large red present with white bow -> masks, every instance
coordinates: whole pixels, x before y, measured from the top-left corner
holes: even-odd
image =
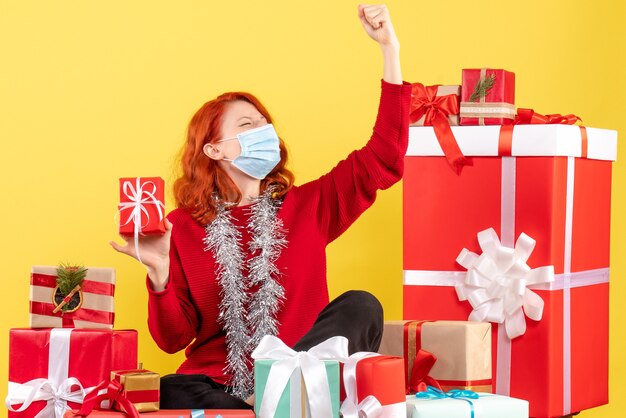
[[[428,127],[412,127],[405,161],[403,214],[404,319],[487,320],[499,325],[493,327],[494,382],[497,393],[530,400],[530,416],[539,417],[559,416],[607,403],[608,387],[608,298],[611,171],[616,155],[617,132],[569,125],[510,125],[506,126],[461,126],[452,128],[463,155],[472,156],[473,164],[458,175],[450,170],[432,129]]]
[[[406,409],[404,361],[402,357],[389,356],[368,352],[358,352],[350,356],[344,365],[343,372],[343,385],[346,395],[341,406],[341,413],[344,418],[377,417],[382,418],[404,418],[406,414]]]
[[[6,405],[9,410],[9,417],[34,418],[61,418],[68,409],[79,409],[85,395],[102,381],[109,378],[112,370],[136,368],[137,364],[137,332],[133,330],[115,331],[62,328],[52,329],[11,329],[9,339],[9,383]]]

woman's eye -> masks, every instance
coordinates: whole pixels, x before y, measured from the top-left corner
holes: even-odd
[[[247,126],[252,124],[249,122],[245,122],[239,125],[241,127]]]

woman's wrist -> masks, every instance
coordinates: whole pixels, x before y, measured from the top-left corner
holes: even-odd
[[[402,78],[400,60],[400,52],[399,54],[400,47],[397,41],[385,44],[381,44],[381,49],[383,57],[383,80],[392,84],[402,84]]]
[[[380,46],[382,51],[384,55],[389,54],[397,54],[399,55],[400,48],[400,44],[398,40],[394,39],[385,43],[380,43]]]
[[[148,276],[151,283],[152,290],[156,292],[160,292],[164,290],[168,282],[169,278],[169,260],[161,265],[157,268],[148,268]]]

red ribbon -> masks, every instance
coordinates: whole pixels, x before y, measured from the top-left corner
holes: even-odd
[[[583,121],[579,117],[573,114],[564,115],[558,114],[554,114],[544,115],[537,113],[532,109],[518,108],[516,118],[515,116],[514,124],[565,124],[572,125],[579,121]]]
[[[133,403],[122,394],[123,388],[119,382],[115,381],[106,382],[106,380],[101,382],[98,386],[85,397],[80,411],[73,415],[76,416],[86,417],[92,412],[94,408],[99,407],[102,401],[106,400],[110,400],[112,405],[115,402],[122,407],[126,414],[132,418],[141,418]],[[98,396],[98,392],[106,387],[107,392]]]
[[[437,359],[433,354],[421,348],[421,329],[423,324],[431,321],[418,321],[415,331],[415,344],[416,356],[412,365],[408,365],[408,361],[409,325],[415,321],[409,321],[404,324],[404,351],[405,371],[411,366],[411,372],[410,377],[407,381],[407,385],[406,392],[407,394],[425,391],[428,385],[441,389],[440,384],[433,378],[428,375]]]
[[[158,389],[149,389],[145,390],[133,390],[125,392],[125,397],[133,403],[140,403],[157,402],[159,398],[160,393]],[[113,381],[114,381],[121,385],[122,383],[122,376],[130,374],[151,374],[155,376],[155,380],[157,379],[156,374],[148,370],[144,369],[130,369],[132,370],[115,371],[114,374]],[[155,382],[158,388],[159,384]]]
[[[30,313],[47,316],[60,317],[62,320],[63,328],[74,328],[74,320],[80,320],[103,324],[112,325],[114,322],[114,312],[109,312],[83,308],[83,307],[73,312],[61,312],[53,313],[55,306],[51,303],[49,303],[30,301]]]
[[[419,349],[413,364],[411,377],[407,389],[407,394],[420,392],[427,390],[427,386],[432,386],[441,389],[441,387],[438,381],[428,375],[437,360],[433,354],[423,349]]]
[[[81,290],[85,293],[90,293],[102,295],[113,296],[115,289],[115,285],[110,283],[101,282],[85,279],[81,285]],[[57,286],[57,276],[37,273],[32,273],[31,278],[31,285],[53,288]]]
[[[562,124],[573,125],[582,120],[581,118],[573,114],[564,115],[558,114],[554,114],[544,115],[537,113],[532,109],[518,108],[516,117],[512,125],[502,125],[500,129],[498,151],[499,156],[512,156],[512,140],[514,125],[533,124]],[[581,157],[587,159],[588,145],[588,141],[586,127],[580,126],[582,144]]]
[[[461,151],[449,125],[448,116],[451,115],[459,114],[459,100],[457,95],[453,94],[441,96],[437,96],[438,85],[426,86],[420,83],[414,83],[412,86],[412,95],[410,111],[410,120],[413,124],[424,116],[424,126],[433,126],[434,131],[440,145],[450,165],[455,172],[459,175],[464,165],[472,165],[471,159],[465,157]]]

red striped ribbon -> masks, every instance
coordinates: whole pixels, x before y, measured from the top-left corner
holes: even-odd
[[[30,313],[33,314],[58,317],[62,319],[63,328],[73,328],[75,320],[80,320],[104,324],[114,324],[114,312],[109,312],[83,308],[83,307],[73,312],[61,312],[53,313],[55,306],[51,303],[49,303],[30,301]]]
[[[114,296],[115,285],[110,283],[97,282],[92,280],[84,279],[81,289],[83,292],[110,296]],[[31,285],[53,288],[57,286],[57,277],[53,275],[49,275],[37,273],[31,273]]]

